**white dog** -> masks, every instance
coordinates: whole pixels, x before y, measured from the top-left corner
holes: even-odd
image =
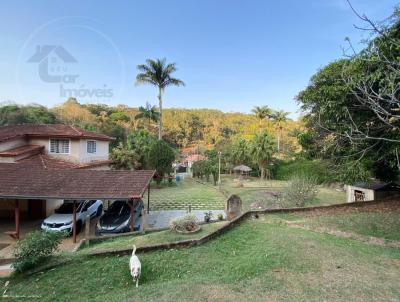
[[[130,272],[134,282],[136,282],[136,287],[138,287],[139,280],[141,272],[141,263],[139,259],[135,254],[136,250],[136,246],[134,245],[133,244],[133,249],[129,264],[130,268]]]

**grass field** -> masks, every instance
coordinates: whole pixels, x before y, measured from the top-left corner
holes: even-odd
[[[245,222],[217,239],[196,247],[155,252],[139,255],[142,263],[142,276],[139,289],[135,289],[128,270],[128,257],[109,256],[105,257],[88,257],[81,254],[71,263],[40,274],[23,277],[14,277],[10,279],[8,295],[41,295],[40,301],[89,301],[261,301],[400,301],[400,249],[369,245],[363,242],[309,231],[271,222],[270,215]],[[283,216],[276,216],[278,221]]]
[[[212,232],[226,224],[228,222],[217,222],[213,223],[202,225],[200,231],[192,234],[180,234],[169,230],[151,233],[145,235],[133,236],[124,236],[106,240],[83,249],[82,252],[86,253],[92,251],[103,249],[114,248],[130,248],[134,244],[138,247],[150,245],[184,240],[193,239],[197,239],[202,237]]]
[[[236,188],[235,177],[223,174],[221,185],[223,193],[217,190],[218,187],[214,187],[211,182],[203,184],[191,179],[185,179],[175,186],[158,188],[152,188],[150,196],[150,210],[164,210],[187,209],[190,203],[193,209],[224,209],[226,199],[229,194],[236,194],[240,196],[243,202],[243,210],[249,210],[252,203],[256,202],[260,202],[264,204],[268,207],[279,207],[280,205],[276,203],[276,199],[270,196],[267,192],[283,192],[288,182],[273,180],[261,180],[257,178],[249,178],[243,182],[245,187]],[[307,205],[311,206],[336,204],[345,202],[345,193],[331,188],[324,187],[320,187],[316,198]]]
[[[338,211],[335,213],[328,213],[326,214],[320,213],[316,215],[302,214],[290,214],[281,217],[292,222],[290,223],[300,222],[297,224],[313,229],[325,229],[327,230],[347,232],[357,234],[364,236],[369,236],[391,240],[400,241],[400,206],[393,202],[390,212],[387,208],[384,212],[380,210],[374,211],[366,211],[362,208],[358,209],[352,209],[349,211]]]
[[[207,209],[211,210],[214,209],[223,209],[225,204],[225,199],[224,195],[214,188],[199,183],[190,179],[186,179],[171,187],[165,186],[160,188],[154,187],[151,189],[150,196],[150,210],[174,210],[178,209],[182,210],[186,210],[190,204],[192,205],[192,209],[196,209],[200,210]],[[143,199],[147,201],[147,194]]]

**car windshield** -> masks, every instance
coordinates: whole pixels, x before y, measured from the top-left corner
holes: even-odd
[[[130,208],[128,204],[124,201],[115,201],[115,202],[111,204],[107,212],[110,214],[114,215],[118,215],[129,214],[130,212]]]
[[[59,208],[55,210],[55,213],[60,214],[72,214],[73,212],[73,203],[71,202],[64,202]],[[77,208],[77,212],[79,212],[83,203],[78,203],[76,204]]]

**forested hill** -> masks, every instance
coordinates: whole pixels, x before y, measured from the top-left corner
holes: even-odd
[[[212,146],[228,143],[241,138],[250,139],[261,130],[267,130],[275,137],[280,136],[283,150],[294,150],[298,148],[296,136],[301,129],[301,122],[289,120],[278,122],[265,118],[260,120],[256,115],[232,112],[228,113],[213,109],[193,109],[175,108],[171,109],[165,108],[163,112],[163,138],[172,145],[181,148],[195,145]],[[64,104],[52,108],[48,108],[38,105],[21,106],[14,104],[3,104],[0,108],[0,125],[27,123],[60,123],[72,124],[90,130],[98,131],[118,138],[115,144],[124,140],[129,132],[136,130],[145,129],[152,133],[156,134],[158,127],[157,122],[146,113],[152,108],[132,108],[125,105],[109,106],[102,104],[80,104],[76,99],[69,99]]]

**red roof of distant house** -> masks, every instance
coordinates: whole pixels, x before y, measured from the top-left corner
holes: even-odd
[[[154,171],[145,170],[131,171],[105,171],[91,170],[69,169],[53,169],[31,168],[28,173],[17,164],[0,164],[0,198],[59,199],[122,199],[141,198],[154,175]]]
[[[207,157],[200,154],[193,154],[195,155],[191,155],[187,157],[186,156],[186,161],[190,161],[193,162],[202,160],[206,160],[208,159]]]
[[[0,127],[0,142],[22,137],[44,137],[67,138],[74,138],[79,139],[83,138],[109,141],[115,139],[106,135],[90,131],[87,131],[74,126],[69,125],[55,124],[24,124],[22,125],[18,125],[4,126]]]

